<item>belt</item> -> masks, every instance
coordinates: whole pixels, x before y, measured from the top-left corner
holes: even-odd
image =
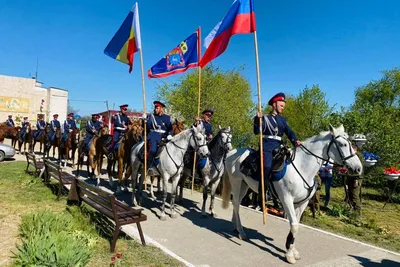
[[[152,132],[163,133],[167,132],[165,130],[153,129],[149,131],[151,131]]]
[[[278,136],[263,136],[264,139],[272,139],[280,141],[282,140],[282,137]]]

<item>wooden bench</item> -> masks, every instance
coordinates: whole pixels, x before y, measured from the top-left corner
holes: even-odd
[[[74,177],[73,175],[66,172],[62,171],[62,168],[58,165],[47,159],[44,159],[46,178],[45,176],[45,181],[49,183],[51,177],[55,179],[59,182],[59,189],[57,195],[57,200],[59,200],[60,194],[61,196],[63,186],[72,184],[73,179]]]
[[[140,222],[147,220],[147,216],[142,213],[143,209],[135,209],[116,199],[115,196],[83,181],[75,177],[74,177],[68,199],[68,203],[71,204],[75,202],[80,206],[83,201],[115,222],[115,228],[112,242],[110,248],[111,253],[115,251],[116,243],[122,226],[134,223],[136,223],[142,244],[142,245],[146,245]]]
[[[27,173],[31,173],[29,171],[29,166],[33,166],[35,169],[35,171],[33,173],[34,175],[39,177],[40,178],[44,172],[45,168],[43,160],[39,158],[35,158],[37,157],[32,153],[26,153],[27,165],[25,172]]]

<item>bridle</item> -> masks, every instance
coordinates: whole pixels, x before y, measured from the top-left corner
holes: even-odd
[[[328,146],[327,151],[327,158],[325,158],[321,156],[319,156],[312,152],[303,145],[301,145],[301,148],[306,151],[313,156],[326,162],[330,162],[331,157],[330,154],[329,156],[332,145],[335,145],[339,154],[341,162],[340,166],[344,166],[346,165],[346,161],[355,156],[357,154],[353,152],[351,148],[352,146],[350,141],[345,137],[341,135],[336,136],[336,137],[332,135],[331,140]],[[342,138],[346,140],[348,144],[350,155],[345,157],[343,153],[338,144],[337,139],[340,139],[338,138]]]
[[[330,152],[332,145],[335,145],[340,156],[341,162],[341,166],[345,166],[347,160],[357,155],[352,151],[351,146],[352,148],[350,141],[346,137],[341,135],[335,136],[332,135],[331,139],[326,152],[327,156],[325,159],[323,156],[316,155],[316,154],[312,152],[302,144],[300,147],[302,149],[316,158],[320,159],[326,162],[330,162],[331,157],[330,156]],[[294,163],[295,155],[297,150],[297,146],[292,154],[291,161],[292,165],[303,181],[306,184],[308,193],[306,197],[302,200],[295,203],[293,204],[299,204],[303,202],[309,198],[313,190],[315,185],[315,181],[314,180],[314,185],[310,186],[304,178],[297,168]],[[337,141],[340,137],[346,140],[349,146],[349,149],[350,155],[346,157],[343,154],[342,150],[341,150]]]

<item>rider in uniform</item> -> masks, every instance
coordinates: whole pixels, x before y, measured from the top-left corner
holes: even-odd
[[[260,117],[262,121],[262,130],[261,134],[263,134],[263,152],[264,174],[264,185],[268,184],[269,179],[272,169],[272,154],[273,150],[279,147],[282,142],[282,138],[283,134],[287,135],[291,143],[295,146],[300,146],[301,142],[297,138],[295,134],[289,126],[285,118],[280,116],[284,109],[286,104],[285,97],[284,93],[278,93],[271,98],[268,103],[272,108],[272,112],[267,115],[263,115],[263,113],[259,111],[257,112],[257,116],[254,117],[254,134],[256,135],[260,134],[259,119]],[[259,183],[259,196],[261,196],[261,180]]]
[[[108,153],[107,157],[112,160],[113,154],[113,150],[115,146],[119,141],[120,139],[127,130],[129,124],[130,126],[131,122],[126,114],[127,110],[128,104],[125,104],[120,106],[120,111],[119,113],[114,115],[112,119],[113,124],[114,126],[114,130],[113,141],[109,147],[107,149],[109,153]]]
[[[102,127],[103,126],[101,122],[98,121],[99,115],[97,114],[92,114],[92,120],[88,121],[87,121],[85,129],[87,134],[86,135],[83,144],[84,147],[88,146],[88,145],[96,133],[97,135],[99,131]]]
[[[53,120],[50,123],[50,131],[47,137],[48,144],[50,145],[53,140],[54,140],[55,136],[56,128],[60,128],[61,126],[59,121],[58,120],[58,114],[54,114],[53,116]]]
[[[158,146],[162,138],[166,138],[168,141],[172,139],[172,125],[171,118],[168,114],[164,114],[164,110],[165,106],[162,102],[158,101],[154,101],[154,111],[147,120],[146,125],[148,131],[149,131],[147,139],[150,143],[150,149],[149,147],[150,152],[148,162],[150,163],[149,168],[158,164],[160,159],[155,158],[158,148]],[[145,114],[143,114],[143,118],[146,118],[148,116]]]
[[[211,119],[214,113],[213,110],[209,109],[207,109],[202,112],[202,118],[199,122],[199,123],[203,128],[204,129],[207,141],[208,143],[213,137],[213,132],[212,128]]]
[[[15,127],[15,124],[12,118],[12,115],[8,115],[8,119],[6,121],[6,125],[8,126]]]
[[[44,117],[41,113],[38,117],[38,122],[37,120],[36,126],[37,130],[35,138],[36,138],[36,139],[41,137],[44,132],[46,125],[46,123],[43,118]]]
[[[74,113],[69,113],[68,116],[67,120],[64,121],[63,128],[63,133],[61,141],[62,146],[68,137],[68,134],[74,130],[75,129],[77,129],[76,123],[74,119],[73,120]]]
[[[26,134],[27,126],[31,123],[28,121],[28,117],[24,117],[23,119],[24,121],[22,122],[22,126],[19,139],[22,142],[24,139]]]

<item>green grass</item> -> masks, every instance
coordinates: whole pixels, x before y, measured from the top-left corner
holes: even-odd
[[[302,223],[332,232],[394,251],[400,252],[400,213],[393,204],[389,204],[383,209],[385,198],[380,190],[366,188],[362,188],[362,220],[361,225],[356,223],[352,212],[344,202],[345,195],[343,187],[331,188],[331,197],[330,210],[322,211],[320,215],[317,214],[314,220],[309,209],[306,210],[302,219]],[[324,196],[323,193],[325,189],[323,187],[321,191],[321,200]],[[400,209],[397,199],[395,204]]]
[[[120,266],[182,266],[182,264],[164,253],[159,249],[150,245],[144,246],[123,235],[117,242],[117,250],[114,254],[109,252],[110,245],[109,240],[112,239],[112,229],[111,224],[96,212],[87,206],[80,208],[66,206],[66,196],[61,197],[59,201],[56,201],[56,196],[49,187],[45,186],[40,179],[29,175],[24,172],[26,164],[24,162],[0,163],[0,197],[2,200],[2,205],[0,205],[0,229],[2,229],[2,235],[0,241],[4,246],[0,249],[0,262],[7,260],[8,266],[13,266],[11,258],[12,252],[17,252],[16,245],[21,243],[19,237],[18,226],[23,215],[40,211],[51,211],[57,213],[63,213],[67,216],[70,216],[73,222],[74,235],[87,242],[90,249],[91,255],[88,266],[96,267],[109,265],[112,257],[116,256],[117,253],[123,256],[118,259]]]

